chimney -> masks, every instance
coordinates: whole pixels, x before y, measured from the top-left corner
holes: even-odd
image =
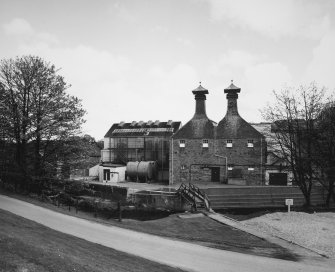
[[[195,113],[193,117],[194,118],[199,119],[205,117],[207,118],[206,111],[206,104],[205,106],[206,94],[210,93],[208,91],[208,90],[202,87],[200,81],[200,85],[194,90],[191,92],[195,95],[196,105]]]
[[[231,116],[235,115],[239,115],[237,105],[238,93],[240,93],[241,89],[237,87],[233,84],[233,80],[231,80],[231,84],[228,88],[224,89],[224,93],[227,93],[227,97],[226,95],[227,101],[227,111],[226,115]]]

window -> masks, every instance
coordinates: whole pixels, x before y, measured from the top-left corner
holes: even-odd
[[[208,139],[204,139],[202,142],[202,147],[204,148],[208,148]]]
[[[112,138],[104,138],[104,149],[107,149],[111,147],[110,140]]]
[[[233,169],[233,165],[232,164],[228,164],[227,170],[230,171],[234,170]]]
[[[253,148],[254,146],[253,140],[248,140],[247,143],[247,147]]]
[[[179,143],[179,147],[181,148],[185,148],[185,140],[180,140]]]
[[[248,166],[248,171],[254,171],[254,167],[255,166],[252,165]]]
[[[230,147],[230,149],[233,145],[232,140],[227,140],[226,143],[226,147]]]

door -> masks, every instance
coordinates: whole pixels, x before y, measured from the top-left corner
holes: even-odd
[[[106,181],[110,181],[110,169],[104,169],[103,172],[103,180]]]
[[[273,185],[286,186],[287,184],[287,173],[269,173],[269,185]]]
[[[218,167],[211,167],[211,181],[214,182],[219,182],[220,180],[220,168]]]

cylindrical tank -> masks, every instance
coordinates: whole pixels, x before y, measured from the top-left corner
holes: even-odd
[[[131,180],[142,181],[146,181],[144,182],[150,181],[156,178],[157,174],[157,163],[154,161],[143,161],[139,162],[137,161],[135,162],[129,162],[128,161],[126,171],[127,171],[127,175]]]
[[[126,173],[129,178],[133,181],[137,181],[137,170],[139,163],[140,162],[137,161],[133,162],[128,162],[126,168]]]

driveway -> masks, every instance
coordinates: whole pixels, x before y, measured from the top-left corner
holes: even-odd
[[[204,247],[199,245],[178,241],[107,225],[105,225],[55,212],[38,206],[5,196],[0,195],[0,208],[31,220],[61,232],[65,233],[108,247],[124,252],[139,256],[150,260],[189,271],[211,271],[215,272],[232,271],[246,271],[250,272],[257,271],[312,271],[333,271],[332,267],[327,263],[318,263],[314,265],[250,255]]]

